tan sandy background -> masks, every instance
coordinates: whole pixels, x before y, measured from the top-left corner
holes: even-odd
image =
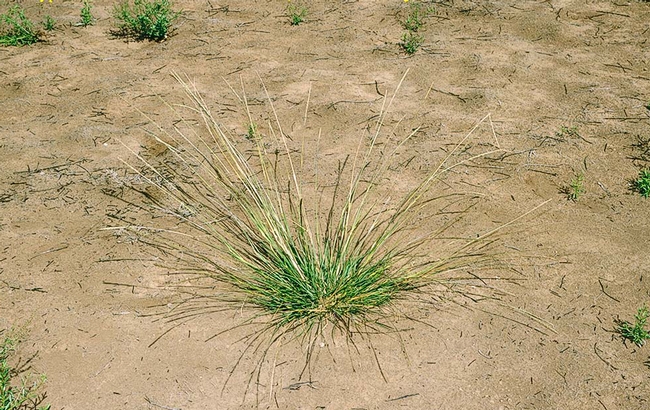
[[[623,343],[614,332],[616,318],[631,319],[637,308],[650,301],[650,202],[629,189],[629,181],[649,165],[650,111],[644,107],[650,100],[650,4],[636,1],[434,1],[436,12],[425,21],[423,47],[411,58],[400,51],[402,1],[310,1],[307,23],[290,26],[283,1],[177,1],[183,12],[174,35],[163,43],[129,42],[111,37],[113,1],[94,1],[95,26],[74,28],[82,2],[54,0],[53,4],[19,1],[35,21],[50,13],[60,25],[36,46],[0,50],[0,329],[29,322],[30,333],[20,354],[38,353],[32,368],[47,375],[48,400],[55,409],[224,409],[247,408],[315,409],[640,409],[650,407],[650,350]],[[150,346],[171,325],[149,313],[165,308],[169,295],[158,287],[166,270],[155,266],[150,253],[134,239],[103,230],[119,218],[137,218],[138,212],[112,197],[125,188],[127,150],[121,143],[154,157],[156,153],[142,129],[149,126],[142,112],[166,128],[174,123],[159,97],[171,103],[181,102],[184,94],[169,72],[187,73],[213,109],[216,117],[235,135],[245,136],[245,117],[228,84],[239,90],[243,81],[259,120],[268,109],[257,75],[264,81],[288,133],[312,143],[322,129],[323,163],[333,165],[337,156],[354,150],[360,134],[381,108],[382,96],[394,89],[407,68],[409,73],[391,109],[386,131],[406,136],[415,126],[423,127],[401,155],[414,158],[399,184],[413,185],[439,160],[444,145],[460,138],[489,113],[500,145],[511,154],[499,164],[501,177],[487,181],[479,168],[467,181],[481,181],[483,200],[465,223],[466,234],[484,232],[550,200],[501,239],[500,246],[520,256],[502,301],[512,308],[494,315],[489,307],[435,303],[423,314],[431,326],[407,324],[403,339],[407,360],[394,336],[378,337],[374,343],[388,381],[383,380],[367,347],[349,358],[343,345],[334,346],[335,358],[320,354],[310,380],[298,379],[302,364],[302,348],[294,345],[269,358],[256,389],[245,394],[251,363],[243,363],[222,392],[226,379],[244,348],[235,332],[204,342],[207,337],[236,323],[236,313],[201,317],[175,329]],[[586,193],[574,203],[560,192],[578,172],[584,174]],[[549,323],[553,330],[535,325],[517,312],[526,311]],[[478,138],[493,138],[487,122],[477,130]],[[562,127],[575,128],[577,135],[558,135]]]

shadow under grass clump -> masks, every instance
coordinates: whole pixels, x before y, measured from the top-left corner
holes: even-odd
[[[173,216],[174,226],[146,225],[113,227],[134,230],[142,242],[154,246],[178,280],[173,287],[184,299],[165,315],[168,320],[181,324],[193,318],[230,309],[251,311],[247,319],[226,331],[246,327],[256,328],[242,339],[247,345],[235,368],[246,354],[262,356],[256,367],[258,379],[264,357],[272,346],[296,339],[306,346],[306,369],[316,346],[339,334],[353,347],[360,340],[370,343],[371,335],[399,331],[393,321],[400,316],[399,303],[416,302],[431,303],[432,285],[445,287],[450,279],[440,275],[460,273],[494,267],[496,262],[490,250],[496,233],[509,222],[482,234],[464,238],[452,229],[474,205],[481,195],[448,191],[452,178],[459,178],[461,169],[490,160],[502,152],[495,137],[494,144],[469,144],[473,130],[449,149],[440,162],[415,188],[401,193],[384,181],[397,166],[397,158],[407,142],[420,131],[416,129],[401,142],[382,137],[382,127],[393,99],[385,99],[373,131],[360,136],[356,150],[343,158],[334,172],[318,171],[318,166],[311,167],[312,179],[305,178],[305,155],[283,130],[267,92],[272,115],[265,130],[255,125],[257,138],[233,137],[216,121],[195,86],[175,75],[192,101],[172,133],[160,128],[154,138],[171,154],[158,165],[133,152],[143,165],[138,169],[126,162],[150,188],[134,187],[152,218]],[[446,289],[474,300],[484,298],[478,280],[463,290],[452,286]],[[245,108],[250,124],[254,124],[244,92],[239,97]],[[443,186],[437,194],[432,188],[437,185]]]

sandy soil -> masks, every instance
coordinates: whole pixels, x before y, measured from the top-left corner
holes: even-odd
[[[433,3],[437,12],[425,21],[423,47],[411,58],[399,50],[401,1],[310,1],[307,23],[289,26],[284,1],[178,1],[184,11],[174,36],[162,43],[128,42],[110,37],[113,1],[94,1],[95,26],[75,27],[81,2],[60,0],[41,4],[35,1],[19,1],[35,21],[49,13],[62,24],[41,43],[27,48],[0,48],[0,329],[29,322],[30,334],[20,354],[39,352],[32,366],[48,376],[47,397],[55,409],[183,409],[270,408],[293,409],[642,409],[650,407],[650,350],[625,343],[613,332],[616,318],[631,319],[637,308],[650,301],[650,203],[629,189],[629,183],[648,162],[650,79],[650,4],[633,1],[462,1]],[[138,218],[138,212],[106,194],[122,191],[129,175],[120,159],[130,157],[125,145],[152,156],[156,153],[142,130],[149,125],[142,112],[166,128],[174,121],[159,97],[173,104],[183,100],[183,92],[169,72],[187,73],[227,128],[244,136],[246,119],[228,84],[239,91],[242,80],[259,120],[268,114],[257,76],[263,79],[289,134],[313,142],[321,129],[324,164],[354,149],[359,135],[381,108],[382,97],[396,86],[406,69],[410,71],[391,109],[386,128],[401,136],[418,126],[423,127],[401,155],[413,158],[399,185],[412,186],[436,163],[442,146],[463,136],[482,118],[490,113],[498,141],[509,154],[499,165],[499,178],[489,179],[481,168],[466,181],[479,181],[484,198],[462,227],[466,234],[485,232],[551,199],[501,238],[500,246],[519,258],[507,276],[516,279],[495,285],[508,292],[501,300],[510,308],[497,309],[497,304],[476,305],[436,304],[422,314],[431,326],[404,324],[405,357],[395,336],[387,335],[373,341],[387,381],[382,378],[368,348],[348,359],[345,346],[333,345],[334,355],[320,354],[310,379],[299,379],[303,353],[299,346],[289,346],[268,360],[257,387],[245,394],[251,362],[244,362],[221,390],[243,348],[236,331],[205,342],[207,337],[234,324],[236,313],[197,318],[160,337],[171,325],[150,314],[165,308],[169,294],[158,286],[166,271],[152,263],[150,252],[131,238],[103,230],[118,218]],[[561,191],[577,173],[584,173],[586,193],[573,203]],[[477,130],[478,138],[493,139],[488,121]],[[564,126],[578,133],[560,133]],[[520,312],[529,312],[548,326]]]

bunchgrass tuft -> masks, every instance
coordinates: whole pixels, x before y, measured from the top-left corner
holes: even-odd
[[[215,119],[194,85],[176,75],[192,103],[172,134],[160,128],[153,137],[171,153],[159,166],[133,152],[142,163],[141,169],[124,162],[155,190],[136,188],[153,216],[174,216],[176,226],[119,226],[112,229],[130,228],[138,232],[142,241],[159,248],[169,268],[187,279],[176,287],[186,298],[166,316],[179,323],[214,311],[245,309],[253,313],[238,326],[258,326],[243,339],[249,343],[246,351],[266,356],[269,346],[287,339],[298,339],[307,346],[306,367],[317,341],[339,333],[351,344],[369,334],[397,330],[388,317],[397,311],[400,303],[419,299],[431,285],[444,282],[440,275],[479,269],[493,263],[488,251],[494,233],[509,223],[478,236],[474,231],[468,239],[450,234],[451,228],[473,204],[461,202],[462,194],[446,191],[434,196],[432,188],[453,171],[499,153],[498,142],[490,147],[470,147],[471,132],[448,150],[446,155],[416,187],[402,194],[385,184],[385,178],[396,165],[396,154],[419,130],[415,130],[388,150],[388,140],[381,139],[383,122],[393,100],[385,100],[373,131],[360,137],[356,151],[341,159],[335,172],[322,176],[323,171],[311,170],[315,177],[307,181],[303,151],[296,154],[266,93],[273,115],[264,129],[253,122],[244,92],[240,98],[248,115],[248,137],[234,138]],[[445,245],[431,249],[431,240],[444,241]],[[195,119],[205,128],[197,130]],[[192,112],[199,117],[188,120]]]

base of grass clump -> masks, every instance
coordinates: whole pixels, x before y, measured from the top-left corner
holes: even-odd
[[[360,136],[355,152],[341,158],[337,168],[325,177],[316,165],[307,172],[304,159],[312,157],[285,134],[269,96],[269,108],[273,114],[264,128],[254,123],[243,91],[239,97],[256,138],[248,138],[245,130],[235,138],[216,121],[194,85],[176,75],[191,101],[172,134],[160,129],[154,140],[168,149],[168,158],[156,165],[133,152],[142,163],[140,168],[126,164],[154,189],[134,187],[150,217],[173,217],[168,226],[157,223],[113,227],[133,229],[142,242],[157,248],[164,263],[180,279],[173,287],[183,298],[165,317],[178,323],[197,317],[229,309],[251,313],[236,326],[255,328],[242,339],[249,344],[242,354],[267,354],[269,347],[287,340],[299,340],[307,347],[306,366],[317,342],[339,333],[351,346],[376,334],[398,331],[395,322],[403,303],[431,301],[432,286],[444,286],[455,272],[477,272],[496,263],[490,251],[493,235],[508,223],[477,236],[476,231],[464,238],[453,229],[480,197],[475,193],[464,194],[449,189],[455,178],[462,178],[461,168],[480,164],[501,152],[496,142],[490,146],[470,143],[473,130],[441,158],[439,164],[414,187],[400,195],[384,180],[399,167],[397,156],[419,129],[397,142],[382,138],[382,128],[391,104],[386,99],[371,133]],[[454,288],[449,291],[478,300],[480,291]],[[318,161],[317,143],[312,156]],[[202,124],[201,130],[189,124]]]

